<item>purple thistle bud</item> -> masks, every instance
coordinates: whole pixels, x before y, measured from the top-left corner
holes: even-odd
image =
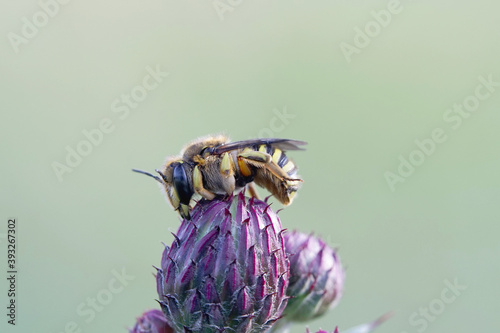
[[[144,312],[142,316],[138,318],[134,328],[129,331],[131,333],[173,333],[172,328],[168,325],[166,320],[162,311],[157,309],[147,310],[149,311]]]
[[[279,318],[287,303],[286,291],[288,286],[289,264],[285,254],[280,220],[267,204],[254,198],[247,200],[241,193],[236,197],[232,196],[226,199],[200,200],[191,213],[191,220],[183,220],[171,247],[166,247],[157,276],[157,288],[162,308],[168,323],[177,332],[214,332],[227,330],[233,332],[264,332]]]
[[[294,231],[294,232],[284,234],[285,245],[285,249],[290,261],[290,275],[289,286],[286,293],[290,298],[287,306],[284,312],[287,321],[306,321],[322,315],[329,309],[335,306],[339,301],[342,295],[344,280],[344,271],[341,265],[340,260],[334,249],[330,247],[319,238]]]

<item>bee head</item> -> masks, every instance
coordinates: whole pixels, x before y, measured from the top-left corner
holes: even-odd
[[[192,168],[186,163],[180,161],[171,164],[172,170],[172,183],[179,198],[181,204],[189,205],[190,200],[194,193],[192,182]]]
[[[178,210],[180,214],[183,218],[190,219],[189,212],[190,211],[189,206],[190,201],[194,193],[192,182],[192,167],[180,160],[176,160],[168,164],[163,171],[155,170],[160,176],[153,175],[150,173],[140,170],[133,169],[133,171],[143,174],[153,178],[161,184],[163,185],[168,198],[174,209]]]

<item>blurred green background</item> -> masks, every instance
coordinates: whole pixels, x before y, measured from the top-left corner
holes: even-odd
[[[293,326],[292,333],[314,330],[353,327],[394,309],[396,315],[377,332],[492,332],[498,328],[500,201],[499,152],[500,84],[480,81],[500,82],[500,5],[495,1],[325,1],[312,3],[304,1],[72,1],[64,5],[46,0],[1,3],[1,99],[0,236],[2,276],[5,272],[7,218],[18,218],[18,304],[16,326],[7,325],[7,317],[2,313],[1,332],[124,332],[145,309],[157,307],[153,265],[159,265],[163,244],[171,242],[179,221],[152,180],[129,171],[133,167],[151,171],[162,165],[166,156],[177,154],[185,143],[201,135],[224,132],[236,141],[265,135],[308,141],[307,152],[291,152],[305,182],[294,204],[280,213],[284,227],[318,234],[339,250],[347,272],[344,297],[337,308],[318,320]],[[86,155],[67,169],[54,170],[54,164],[67,165],[68,149],[81,149]],[[447,137],[443,143],[428,143],[436,127]],[[0,287],[3,312],[7,303],[7,280],[2,277]],[[124,271],[129,279],[110,287],[116,274]],[[420,152],[415,140],[427,143],[429,155]],[[95,145],[86,144],[84,130],[94,134]],[[461,103],[468,103],[466,111],[447,111]],[[150,71],[157,71],[157,82],[147,79]],[[87,302],[97,297],[102,301],[94,308]],[[95,134],[102,122],[109,133]],[[411,169],[401,159],[418,164]],[[385,173],[392,172],[392,189]],[[127,107],[124,98],[135,95]],[[449,289],[456,282],[462,289]]]

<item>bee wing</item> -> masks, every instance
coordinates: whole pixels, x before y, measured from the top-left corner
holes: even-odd
[[[272,147],[277,148],[283,151],[296,150],[304,150],[306,149],[299,147],[307,144],[307,142],[296,140],[273,138],[268,138],[264,139],[255,139],[239,141],[225,144],[218,146],[214,148],[214,154],[221,154],[229,151],[251,147],[256,146],[265,145],[269,145]]]

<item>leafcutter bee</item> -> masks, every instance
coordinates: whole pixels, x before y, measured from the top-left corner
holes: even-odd
[[[168,199],[174,209],[178,211],[183,218],[190,219],[190,204],[195,193],[208,200],[212,200],[218,195],[230,195],[236,190],[247,187],[252,196],[258,196],[253,184],[254,183],[270,191],[283,205],[290,205],[302,181],[297,175],[297,166],[285,156],[285,151],[296,150],[302,150],[306,142],[294,140],[274,138],[266,139],[257,139],[232,142],[226,137],[221,135],[201,138],[185,146],[180,155],[167,158],[166,164],[160,170],[156,169],[158,176],[139,170],[132,170],[152,177],[163,185]]]

